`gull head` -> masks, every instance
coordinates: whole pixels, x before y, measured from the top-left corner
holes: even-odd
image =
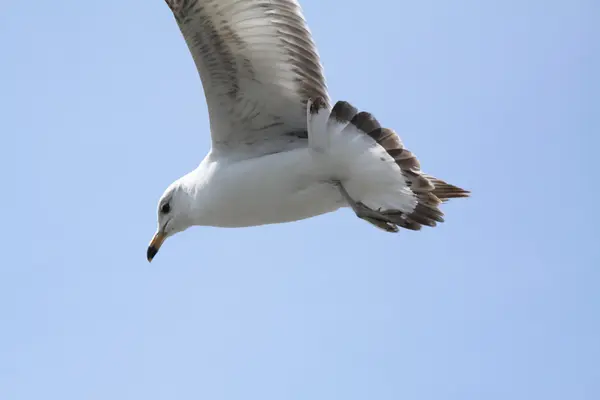
[[[185,180],[180,179],[169,186],[165,191],[161,197],[158,204],[157,217],[158,225],[157,230],[151,241],[147,250],[147,258],[150,263],[166,239],[171,236],[188,228],[193,225],[192,214],[192,204],[193,194],[189,185],[185,185]]]

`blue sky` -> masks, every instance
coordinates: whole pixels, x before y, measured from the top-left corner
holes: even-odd
[[[429,172],[472,190],[474,197],[445,205],[446,223],[434,229],[392,235],[378,231],[345,210],[297,223],[242,229],[193,228],[169,240],[151,265],[146,262],[145,249],[154,231],[157,199],[169,183],[195,167],[209,149],[209,126],[200,80],[170,12],[162,1],[35,1],[6,3],[0,16],[0,112],[3,228],[0,279],[0,399],[92,399],[346,399],[596,399],[600,397],[600,254],[597,204],[600,67],[598,3],[593,1],[373,1],[302,0],[303,7],[323,60],[332,98],[347,100],[375,114],[384,125],[395,129]]]

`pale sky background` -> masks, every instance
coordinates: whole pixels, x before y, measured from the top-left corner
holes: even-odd
[[[384,125],[395,129],[429,172],[474,191],[472,199],[452,201],[444,209],[448,221],[437,228],[392,235],[376,230],[346,210],[296,223],[235,230],[196,227],[169,240],[151,265],[145,259],[146,247],[155,229],[157,200],[169,183],[196,166],[209,149],[209,126],[200,80],[171,13],[162,0],[48,1],[3,1],[0,14],[0,111],[2,195],[0,283],[0,400],[258,399],[263,400],[536,399],[600,399],[600,233],[597,203],[600,96],[600,4],[596,1],[492,0],[488,1],[302,0],[303,7],[323,60],[333,100],[345,99],[375,114]]]

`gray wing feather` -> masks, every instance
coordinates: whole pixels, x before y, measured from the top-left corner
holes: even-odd
[[[213,147],[225,150],[236,150],[242,147],[263,147],[266,142],[283,148],[298,132],[300,137],[306,130],[306,103],[309,98],[322,97],[329,103],[323,71],[316,48],[297,0],[165,0],[173,13],[195,62],[201,78],[209,112]]]

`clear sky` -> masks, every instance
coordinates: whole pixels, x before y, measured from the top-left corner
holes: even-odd
[[[2,195],[2,254],[0,264],[0,398],[4,400],[209,399],[311,400],[486,399],[599,399],[600,391],[600,253],[597,202],[600,93],[600,5],[594,1],[492,0],[488,1],[302,0],[303,7],[323,60],[332,98],[350,101],[396,130],[429,172],[473,191],[473,197],[445,205],[446,222],[437,228],[392,235],[375,229],[346,210],[296,223],[241,229],[193,228],[167,241],[151,265],[145,259],[146,247],[155,229],[157,200],[168,184],[198,164],[210,147],[208,120],[200,80],[170,11],[162,0],[48,1],[4,2],[0,16],[0,111]]]

